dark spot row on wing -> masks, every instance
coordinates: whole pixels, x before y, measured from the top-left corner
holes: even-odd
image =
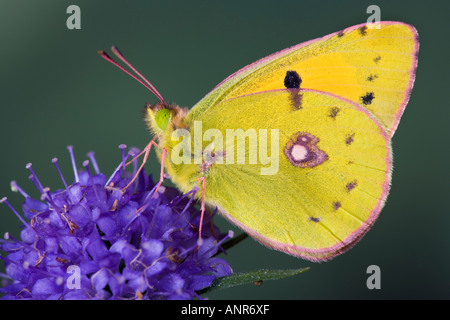
[[[365,95],[360,97],[361,103],[363,103],[365,105],[370,105],[375,97],[374,92],[367,92]]]

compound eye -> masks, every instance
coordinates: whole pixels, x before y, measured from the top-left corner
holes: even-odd
[[[167,109],[163,108],[163,109],[158,110],[155,116],[156,123],[159,128],[164,131],[167,127],[168,125],[171,112],[169,109]]]

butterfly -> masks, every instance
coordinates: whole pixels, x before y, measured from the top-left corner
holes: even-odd
[[[419,42],[417,32],[413,26],[399,22],[380,22],[377,29],[368,24],[356,25],[320,38],[296,45],[263,58],[239,70],[221,82],[190,110],[166,102],[156,89],[113,46],[113,52],[135,72],[136,77],[120,66],[103,51],[99,52],[102,57],[118,66],[153,92],[160,101],[154,105],[147,103],[144,113],[144,119],[154,137],[143,151],[144,157],[143,166],[153,145],[162,164],[159,188],[167,172],[174,184],[185,194],[197,186],[202,190],[195,195],[201,200],[202,216],[205,211],[205,205],[217,208],[222,215],[265,246],[315,262],[328,260],[348,250],[359,241],[374,224],[387,198],[391,182],[392,162],[391,141],[410,96],[417,66]]]

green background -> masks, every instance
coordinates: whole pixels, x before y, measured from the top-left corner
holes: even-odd
[[[136,82],[100,58],[95,51],[117,45],[127,57],[158,89],[166,100],[190,107],[225,77],[257,59],[292,45],[331,33],[367,20],[366,8],[373,3],[381,7],[381,20],[401,21],[415,25],[420,35],[419,63],[414,89],[393,142],[394,158],[394,171],[390,196],[375,226],[353,249],[329,262],[316,264],[267,249],[250,238],[231,250],[226,257],[236,273],[265,268],[297,268],[311,266],[309,271],[294,278],[214,292],[208,297],[217,299],[449,299],[450,293],[449,180],[449,104],[447,98],[449,80],[448,1],[264,1],[17,1],[0,1],[0,137],[1,141],[0,174],[0,196],[5,196],[19,210],[22,196],[10,191],[10,180],[16,180],[32,197],[38,197],[25,168],[26,163],[31,162],[42,183],[54,190],[63,186],[50,159],[57,156],[67,180],[72,175],[66,145],[73,144],[79,167],[89,151],[94,150],[102,172],[109,174],[120,160],[119,144],[143,147],[150,137],[140,115],[146,101],[156,102],[156,98]],[[7,231],[16,237],[19,232],[19,222],[4,203],[0,208],[0,235]],[[81,7],[81,30],[67,30],[66,25],[66,9],[71,3]],[[366,287],[367,269],[372,264],[381,268],[381,290],[370,290]],[[221,217],[216,221],[224,231],[234,228]],[[155,174],[158,170],[157,159],[153,156],[148,166]]]

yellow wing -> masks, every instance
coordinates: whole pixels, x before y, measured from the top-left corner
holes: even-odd
[[[225,101],[211,107],[196,120],[201,121],[204,133],[209,129],[220,130],[223,144],[216,144],[215,153],[223,156],[224,164],[214,163],[205,171],[206,186],[205,199],[210,205],[217,206],[228,219],[265,245],[287,253],[314,261],[326,260],[345,251],[358,241],[372,225],[380,212],[389,190],[391,163],[390,140],[384,130],[371,114],[358,105],[333,95],[311,90],[276,90],[249,95]],[[233,154],[231,163],[228,156],[239,148],[237,139],[229,139],[230,129],[243,130],[246,135],[245,153],[239,160],[239,155]],[[293,94],[301,94],[300,108],[292,108],[296,100]],[[258,161],[252,165],[251,160],[254,150],[258,155]],[[272,163],[262,161],[264,154],[271,155]],[[268,131],[266,140],[260,140],[264,129]],[[251,143],[251,136],[258,137],[257,143]],[[279,140],[271,140],[275,135],[275,129]],[[268,146],[265,151],[261,147],[265,142]],[[273,168],[263,173],[262,169]]]
[[[359,104],[371,112],[392,138],[410,95],[414,80],[419,45],[417,32],[412,26],[397,22],[380,22],[380,29],[370,29],[365,24],[357,25],[321,38],[309,41],[284,50],[262,59],[240,70],[223,81],[191,110],[188,119],[195,119],[211,106],[225,100],[254,93],[285,88],[288,71],[295,71],[299,75],[301,88],[312,89],[329,92]]]

